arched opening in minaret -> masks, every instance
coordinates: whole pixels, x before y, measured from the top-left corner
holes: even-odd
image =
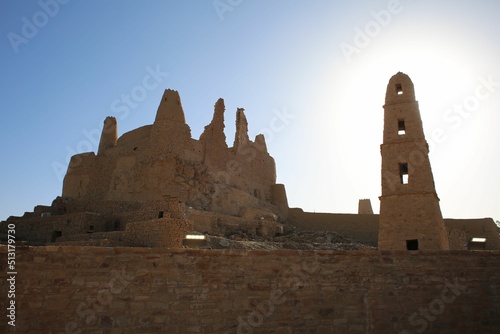
[[[402,85],[400,84],[396,84],[396,91],[397,95],[402,95],[403,93]]]

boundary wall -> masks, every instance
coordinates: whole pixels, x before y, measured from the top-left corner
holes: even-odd
[[[447,251],[443,252],[369,251],[301,251],[291,250],[269,251],[201,250],[154,248],[46,247],[20,247],[16,249],[16,328],[7,325],[7,281],[2,279],[0,305],[3,314],[0,326],[1,333],[183,333],[374,333],[500,333],[500,251]],[[6,273],[7,247],[0,246],[1,272]]]

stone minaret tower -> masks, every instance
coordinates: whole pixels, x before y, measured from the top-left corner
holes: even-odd
[[[449,246],[447,234],[439,205],[439,199],[436,192],[428,154],[428,145],[425,139],[418,104],[415,98],[414,86],[410,78],[406,74],[399,72],[391,78],[387,87],[384,109],[384,123],[383,142],[381,146],[382,164],[382,192],[380,208],[378,247],[382,250],[448,250]]]

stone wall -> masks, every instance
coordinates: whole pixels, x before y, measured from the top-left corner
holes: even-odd
[[[291,224],[299,228],[312,230],[325,231],[334,231],[344,236],[369,245],[378,246],[379,214],[341,214],[305,212],[299,208],[291,208],[289,211],[289,220]],[[479,218],[477,219],[444,219],[445,226],[449,234],[452,233],[453,244],[450,246],[452,250],[460,250],[464,249],[464,238],[466,243],[473,237],[486,238],[486,250],[500,250],[500,230],[496,225],[492,218]]]
[[[72,213],[54,216],[39,216],[31,215],[27,218],[20,220],[15,219],[0,223],[0,234],[6,234],[8,223],[14,223],[16,226],[16,240],[27,240],[31,242],[48,243],[56,241],[58,237],[69,235],[85,233],[102,232],[113,229],[113,218],[108,216],[90,212],[80,212],[78,213]]]
[[[60,247],[49,246],[16,249],[16,333],[218,333],[384,333],[500,333],[500,252],[479,252],[315,251],[243,251],[179,250],[133,248]],[[7,334],[10,329],[4,315],[0,325],[0,331]],[[6,298],[2,296],[0,303],[1,310],[7,309]],[[1,261],[0,270],[7,272],[6,261]],[[7,248],[2,245],[0,252],[5,260]],[[2,292],[6,289],[6,280],[2,279]]]
[[[273,237],[283,233],[284,225],[266,216],[259,216],[259,218],[255,218],[254,216],[246,217],[237,217],[226,215],[218,214],[211,212],[192,209],[189,209],[188,214],[188,218],[193,221],[194,225],[193,229],[198,232],[205,234],[205,233],[214,234],[231,234],[237,231],[245,233],[251,236],[257,235],[267,237]],[[254,210],[249,210],[248,214]]]
[[[187,234],[193,230],[193,225],[192,221],[181,219],[164,218],[162,219],[155,219],[147,221],[134,222],[126,224],[124,236],[131,243],[147,247],[161,247],[182,248],[182,241]]]
[[[58,197],[51,206],[36,206],[33,213],[27,213],[22,217],[11,217],[5,222],[0,222],[0,240],[6,240],[8,223],[14,223],[16,227],[16,239],[39,243],[49,243],[57,241],[84,240],[98,239],[96,232],[109,232],[121,230],[126,230],[128,224],[133,222],[139,225],[130,228],[126,236],[130,237],[131,241],[139,245],[149,246],[158,243],[153,241],[142,232],[143,227],[139,226],[144,221],[156,220],[160,218],[171,219],[180,221],[186,219],[186,209],[185,204],[175,199],[156,200],[147,202],[127,201],[102,201],[65,199]],[[141,233],[140,236],[134,237],[131,233],[136,230]],[[176,239],[166,236],[158,236],[157,238]],[[192,222],[188,222],[189,230],[192,230]],[[176,240],[175,246],[179,247],[182,245]],[[163,247],[167,246],[163,242],[159,242]],[[169,230],[168,235],[175,232]],[[92,234],[85,238],[85,234]],[[160,232],[155,228],[155,232]],[[181,233],[179,229],[176,233]]]
[[[448,229],[451,230],[456,229],[465,232],[467,243],[472,237],[481,238],[486,238],[486,246],[485,244],[487,250],[500,250],[500,235],[499,237],[500,229],[496,225],[492,218],[484,218],[480,219],[445,219],[445,223]]]
[[[299,228],[311,230],[324,231],[334,231],[345,237],[354,239],[356,241],[377,247],[378,233],[378,225],[379,215],[369,214],[344,214],[322,213],[317,213],[305,212],[299,208],[293,208],[289,210],[289,220],[291,224]]]

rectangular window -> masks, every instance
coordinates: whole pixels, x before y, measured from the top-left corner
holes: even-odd
[[[413,239],[411,240],[406,240],[407,250],[418,250],[418,239]]]
[[[406,163],[401,163],[399,164],[400,180],[402,184],[408,184],[409,177],[408,172],[408,164]]]
[[[51,242],[55,242],[57,238],[61,237],[62,235],[62,231],[53,231],[51,238]]]
[[[396,91],[397,95],[401,95],[403,94],[403,90],[401,84],[396,84]]]
[[[405,130],[405,121],[403,120],[398,120],[398,135],[404,135],[406,133]]]
[[[164,212],[163,211],[159,211],[158,218],[163,218],[164,216]]]
[[[468,249],[471,250],[482,250],[486,249],[486,238],[478,237],[472,237],[469,242],[468,245]]]
[[[261,194],[260,189],[254,189],[254,196],[258,198],[259,199],[261,199]]]

